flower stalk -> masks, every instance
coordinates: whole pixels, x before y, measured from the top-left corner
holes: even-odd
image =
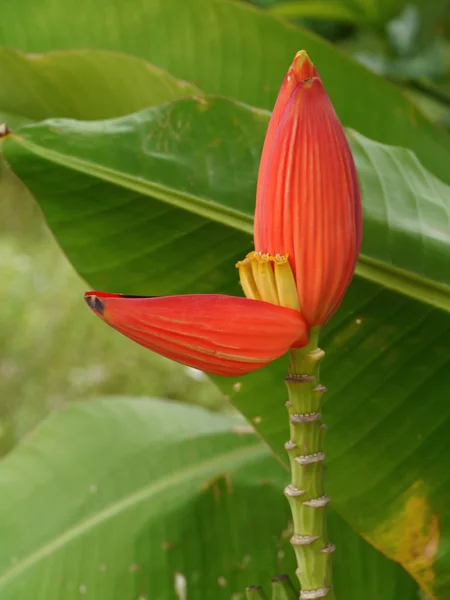
[[[297,600],[298,596],[287,575],[283,574],[285,575],[280,575],[272,579],[272,600]]]
[[[247,600],[267,600],[267,598],[261,586],[251,586],[246,589],[246,592]]]
[[[328,538],[326,523],[326,509],[329,499],[325,492],[324,481],[324,460],[323,443],[326,427],[321,420],[321,401],[326,388],[319,383],[319,365],[325,353],[318,347],[318,328],[313,328],[308,345],[302,348],[291,349],[290,353],[289,374],[286,378],[289,398],[286,404],[288,409],[290,437],[285,446],[289,456],[291,469],[291,482],[284,491],[291,507],[294,531],[291,540],[297,559],[297,574],[301,588],[300,600],[313,600],[321,598],[328,600],[335,600],[332,584],[331,569],[331,556],[335,548]]]

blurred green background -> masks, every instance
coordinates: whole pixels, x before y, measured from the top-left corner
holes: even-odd
[[[213,410],[233,411],[228,401],[202,373],[175,364],[143,349],[113,332],[87,310],[82,296],[87,287],[62,254],[45,224],[37,206],[22,184],[14,177],[5,164],[1,162],[0,203],[0,327],[2,334],[0,338],[0,455],[8,452],[20,438],[29,433],[47,411],[57,411],[70,402],[106,394],[161,397],[200,404]],[[439,127],[450,129],[450,0],[417,0],[410,2],[399,0],[292,0],[288,2],[273,0],[257,0],[256,4],[284,18],[290,19],[328,39],[375,71],[390,79],[404,90]]]
[[[0,340],[0,453],[4,454],[24,435],[31,430],[48,411],[59,410],[74,400],[89,400],[91,396],[106,395],[152,396],[200,404],[213,410],[231,410],[223,395],[203,373],[174,363],[139,346],[111,330],[87,309],[83,296],[87,286],[64,256],[46,225],[37,205],[25,187],[15,178],[6,165],[2,164],[0,196],[0,280],[0,329],[2,333]]]

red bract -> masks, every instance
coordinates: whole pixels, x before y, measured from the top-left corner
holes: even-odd
[[[187,365],[219,375],[238,376],[262,367],[285,353],[295,340],[301,339],[306,345],[308,333],[305,323],[297,311],[265,302],[223,295],[186,295],[163,297],[130,297],[93,291],[85,293],[85,299],[93,311],[112,327],[136,342],[162,355]]]
[[[305,52],[301,51],[296,56],[283,82],[266,135],[259,171],[255,217],[255,248],[257,252],[274,256],[278,254],[288,255],[296,283],[300,311],[310,326],[324,324],[337,309],[353,275],[361,242],[362,228],[360,197],[354,161],[342,127],[322,84],[316,69]]]

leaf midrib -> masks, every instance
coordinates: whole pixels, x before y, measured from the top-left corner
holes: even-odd
[[[253,217],[236,210],[206,199],[184,192],[177,191],[160,184],[143,181],[136,177],[121,173],[119,176],[115,170],[93,162],[57,152],[40,146],[15,134],[10,134],[3,139],[12,138],[20,145],[36,155],[51,162],[97,178],[102,180],[156,199],[200,216],[228,226],[253,236]],[[450,287],[435,281],[424,278],[363,254],[360,254],[355,272],[357,276],[412,298],[446,311],[450,313]]]
[[[115,170],[93,162],[57,152],[40,146],[15,134],[10,134],[3,139],[10,137],[25,148],[34,154],[49,161],[85,174],[93,176],[106,182],[120,186],[154,198],[211,220],[217,221],[228,226],[252,234],[253,226],[253,218],[239,211],[188,193],[174,190],[163,185],[142,180],[137,177],[124,173],[118,174]]]
[[[191,479],[202,475],[207,476],[212,472],[216,473],[224,469],[243,465],[259,458],[269,452],[259,441],[257,445],[250,445],[232,451],[228,451],[200,464],[188,467],[184,465],[180,466],[179,470],[130,494],[114,504],[105,507],[104,509],[72,527],[62,534],[48,542],[26,557],[0,576],[0,589],[6,588],[14,579],[25,571],[63,547],[100,525],[158,494],[185,484]],[[194,489],[193,493],[198,490]]]

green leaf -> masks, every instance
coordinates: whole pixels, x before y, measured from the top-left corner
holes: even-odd
[[[272,14],[288,18],[299,19],[313,19],[341,21],[351,23],[357,23],[365,20],[365,16],[358,7],[343,1],[303,0],[298,1],[292,0],[288,0],[284,2],[279,2],[275,4],[269,9]]]
[[[239,422],[197,408],[160,401],[142,399],[108,398],[78,404],[46,421],[0,464],[0,480],[3,492],[0,501],[0,592],[2,600],[31,597],[35,600],[74,600],[84,596],[98,600],[149,599],[229,600],[234,594],[237,599],[251,579],[267,585],[273,569],[293,569],[293,556],[285,531],[289,508],[280,490],[286,475],[253,434],[245,433]],[[339,559],[346,583],[338,576],[335,587],[351,600],[377,600],[381,592],[385,600],[395,600],[400,590],[402,599],[415,600],[418,589],[403,571],[364,543],[337,517],[332,519],[333,532],[343,541],[344,552]],[[349,574],[345,567],[349,558],[356,559]]]
[[[27,126],[4,142],[6,156],[14,169],[40,200],[50,225],[77,269],[96,286],[124,286],[134,293],[149,291],[162,294],[182,289],[189,291],[213,291],[221,274],[207,284],[199,282],[198,272],[191,268],[180,281],[177,271],[186,269],[172,260],[184,245],[183,258],[209,251],[212,240],[223,245],[216,247],[216,256],[226,251],[231,266],[238,249],[243,255],[250,244],[245,234],[251,234],[257,164],[268,121],[268,113],[219,98],[209,97],[184,100],[117,119],[92,123],[54,120]],[[450,217],[450,188],[426,171],[411,151],[384,146],[353,132],[348,133],[357,165],[364,200],[365,236],[357,274],[386,288],[396,290],[427,303],[450,311],[450,272],[448,264],[450,233],[446,224]],[[158,259],[159,267],[166,261],[166,266],[135,282],[136,265],[141,261],[140,271],[145,272],[151,246],[160,254],[165,247],[165,256]],[[106,189],[100,193],[97,187],[86,190],[80,199],[80,190],[88,187],[87,176]],[[217,259],[199,256],[204,271],[216,264]],[[204,229],[194,248],[190,236],[200,228]],[[125,248],[116,241],[125,236],[132,238]],[[92,246],[101,247],[94,261],[91,254]],[[68,168],[74,181],[67,186]],[[140,196],[156,199],[144,204]],[[60,196],[61,191],[68,196],[62,205]],[[67,217],[67,206],[71,206],[70,223]],[[176,275],[166,268],[174,266]],[[80,245],[80,230],[85,233]]]
[[[97,48],[120,51],[140,56],[167,70],[175,76],[193,82],[205,92],[229,96],[258,107],[272,109],[282,79],[296,52],[302,48],[307,49],[318,68],[337,111],[344,124],[371,138],[387,144],[404,146],[413,149],[424,166],[449,184],[450,137],[433,127],[420,111],[393,86],[313,34],[278,19],[245,3],[222,0],[148,0],[134,3],[131,11],[128,3],[105,0],[40,0],[16,0],[4,3],[0,25],[0,44],[31,52],[44,52],[57,49],[80,48]],[[392,0],[384,0],[376,4],[392,6]]]
[[[445,28],[445,23],[448,19],[450,8],[450,0],[436,0],[430,3],[425,0],[413,0],[412,5],[417,8],[419,12],[419,16],[418,20],[420,28],[418,39],[416,42],[416,51],[421,51],[428,44],[434,40],[438,31]]]
[[[77,119],[100,119],[128,114],[144,108],[184,97],[198,95],[200,91],[193,85],[176,79],[164,71],[139,58],[119,53],[94,50],[83,50],[56,52],[43,55],[28,55],[5,48],[0,48],[0,116],[11,127],[24,120],[40,120],[51,117],[69,117]]]
[[[447,466],[449,450],[442,432],[449,423],[450,409],[445,391],[450,384],[449,307],[449,237],[448,224],[449,188],[426,171],[410,151],[387,147],[350,132],[363,190],[365,228],[364,253],[343,306],[327,328],[322,342],[329,355],[324,364],[324,383],[330,388],[332,401],[325,405],[325,420],[331,427],[327,446],[329,490],[338,512],[373,544],[401,563],[439,599],[448,591],[445,543],[450,533],[441,513],[446,510],[443,490],[450,490]],[[268,114],[224,99],[208,98],[200,101],[184,100],[116,120],[90,124],[56,120],[26,127],[3,143],[8,160],[39,201],[51,227],[73,264],[95,287],[128,293],[161,294],[193,291],[239,293],[234,263],[251,248],[251,228],[256,170]],[[283,444],[288,435],[284,408],[286,360],[281,359],[269,367],[243,379],[238,387],[227,381],[220,382],[238,408],[253,422],[281,459],[285,460]],[[430,468],[429,457],[437,457]]]

